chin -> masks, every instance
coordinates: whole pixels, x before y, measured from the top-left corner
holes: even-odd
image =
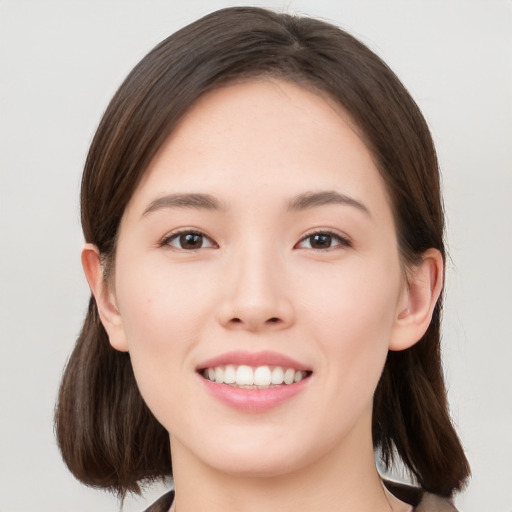
[[[237,442],[220,443],[209,449],[203,450],[201,454],[203,461],[216,470],[236,477],[247,478],[270,478],[285,475],[297,471],[301,468],[311,464],[316,457],[322,457],[318,446],[315,454],[306,452],[300,449],[301,446],[314,446],[318,444],[313,442],[287,436],[285,440],[282,436],[275,436],[271,439],[248,440],[249,436],[245,436]]]
[[[277,460],[274,456],[270,457],[261,456],[261,454],[250,459],[244,458],[239,453],[237,458],[227,459],[220,464],[218,460],[215,461],[215,469],[222,472],[238,478],[259,478],[257,479],[274,478],[288,474],[300,469],[301,465],[299,461],[292,461],[288,459],[290,458]]]

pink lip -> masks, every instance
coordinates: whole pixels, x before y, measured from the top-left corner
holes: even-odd
[[[253,353],[244,351],[232,351],[205,361],[197,366],[198,376],[209,393],[221,402],[232,408],[245,412],[261,413],[271,409],[290,399],[305,389],[310,381],[310,376],[296,383],[261,389],[238,388],[225,384],[213,382],[201,376],[201,370],[229,364],[238,365],[246,365],[254,367],[266,365],[271,366],[280,366],[284,368],[293,368],[297,370],[312,372],[310,368],[293,359],[278,353],[270,351],[265,351]]]
[[[267,411],[277,406],[290,399],[305,389],[311,379],[309,377],[299,382],[288,385],[282,385],[271,388],[263,389],[251,389],[239,388],[224,384],[219,384],[200,377],[208,392],[223,403],[235,409],[245,412],[250,412],[259,413]]]
[[[244,351],[232,351],[220,355],[203,362],[196,367],[197,370],[219,366],[224,366],[229,364],[238,365],[246,365],[254,367],[266,365],[271,366],[280,366],[284,368],[291,368],[304,371],[311,371],[311,368],[287,356],[271,351],[250,352]]]

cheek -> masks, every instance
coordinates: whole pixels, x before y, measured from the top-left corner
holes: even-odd
[[[133,258],[124,260],[120,258],[118,269],[120,278],[116,280],[116,295],[136,379],[141,392],[150,409],[154,412],[163,410],[170,405],[168,401],[174,399],[173,394],[164,392],[178,386],[182,370],[193,371],[189,358],[200,337],[202,327],[207,320],[210,309],[208,296],[204,292],[201,279],[194,278],[194,273],[181,270],[170,272],[168,265],[138,264]]]
[[[119,275],[125,277],[116,284],[119,307],[131,351],[143,342],[144,349],[167,350],[171,347],[179,348],[181,341],[193,338],[199,327],[199,321],[207,309],[208,298],[202,285],[202,281],[194,271],[163,264],[155,264],[151,260],[146,264],[134,264],[130,271],[129,265],[119,269]]]
[[[312,291],[309,295],[309,300],[304,302],[302,315],[310,320],[304,323],[311,329],[310,336],[314,336],[322,350],[322,369],[328,386],[343,390],[345,403],[352,403],[354,407],[359,407],[371,400],[385,362],[396,316],[396,308],[401,288],[401,279],[399,265],[383,265],[379,262],[374,265],[359,266],[355,265],[338,272],[331,272],[325,278],[324,287],[317,277],[316,286],[308,286]]]
[[[311,314],[317,318],[317,327],[353,340],[358,345],[362,340],[356,335],[374,331],[385,339],[390,332],[394,321],[402,284],[399,265],[391,257],[386,260],[378,259],[371,261],[359,261],[355,259],[344,266],[337,268],[327,268],[321,273],[309,274],[312,278],[308,280],[308,273],[304,272],[301,279],[302,314]]]

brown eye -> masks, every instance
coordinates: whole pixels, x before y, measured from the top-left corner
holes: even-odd
[[[310,235],[304,238],[298,245],[299,248],[315,249],[316,250],[328,249],[340,246],[351,247],[349,240],[337,234],[328,232],[319,232]]]
[[[310,241],[310,246],[315,249],[321,249],[328,248],[332,246],[332,235],[328,234],[320,233],[321,234],[316,234],[309,237]]]
[[[188,250],[194,250],[201,249],[207,247],[213,247],[213,244],[210,239],[201,233],[188,231],[174,234],[165,240],[165,244],[177,249]]]

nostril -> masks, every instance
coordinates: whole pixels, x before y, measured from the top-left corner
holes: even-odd
[[[281,318],[277,317],[273,317],[269,318],[262,323],[254,319],[248,318],[250,319],[245,320],[244,317],[240,318],[241,317],[233,317],[229,320],[229,324],[234,327],[235,326],[241,326],[245,325],[247,328],[251,329],[258,328],[258,326],[262,327],[264,325],[270,326],[271,325],[279,325],[284,322]]]

